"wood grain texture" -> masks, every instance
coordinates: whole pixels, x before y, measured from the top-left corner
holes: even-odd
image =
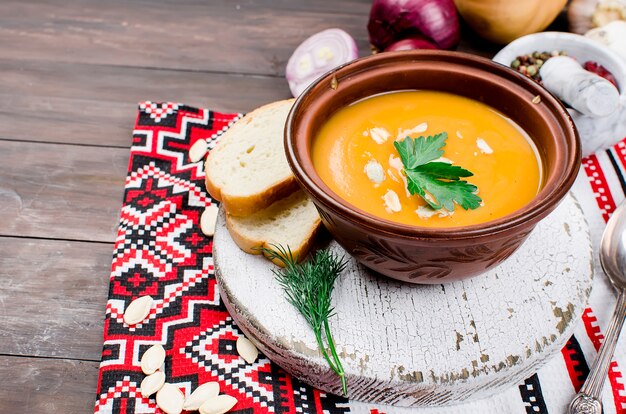
[[[51,240],[20,239],[0,237],[0,281],[0,353],[14,355],[85,359],[99,362],[102,348],[102,331],[108,290],[111,261],[112,243],[85,243]]]
[[[571,335],[588,299],[592,281],[592,256],[587,224],[575,200],[568,196],[549,218],[541,222],[520,249],[503,264],[476,278],[447,284],[414,286],[393,281],[370,272],[351,258],[347,270],[338,281],[332,300],[337,316],[330,319],[331,329],[344,364],[350,397],[359,400],[404,406],[441,406],[489,396],[502,391],[533,373],[552,356],[559,352]],[[280,287],[273,280],[272,265],[260,256],[247,255],[237,248],[228,234],[221,215],[215,235],[214,255],[221,295],[235,321],[269,358],[296,376],[319,388],[336,393],[341,392],[338,378],[331,373],[317,349],[315,337],[305,321],[285,299]],[[346,252],[333,240],[331,248],[341,254]]]
[[[0,204],[2,211],[0,218],[0,235],[38,237],[113,242],[118,221],[129,155],[128,149],[88,147],[68,145],[10,142],[0,141]]]
[[[1,355],[0,360],[0,413],[7,413],[19,412],[24,413],[88,413],[93,412],[99,363],[93,362],[79,361],[64,359],[55,359],[16,357]]]
[[[0,79],[0,138],[19,140],[71,143],[101,146],[129,147],[136,115],[137,103],[145,100],[178,102],[223,112],[247,112],[266,103],[290,97],[287,82],[282,78],[262,76],[246,76],[230,74],[164,70],[51,62],[19,61],[0,59],[1,74]]]
[[[211,1],[158,2],[117,0],[102,2],[97,0],[43,1],[25,2],[14,0],[0,2],[0,56],[13,59],[27,59],[128,66],[278,75],[282,75],[287,60],[296,46],[313,33],[331,27],[340,27],[354,35],[363,54],[369,51],[366,28],[370,1],[333,2],[329,0],[321,2],[290,2],[283,0],[277,5],[270,1]]]
[[[288,59],[297,45],[314,33],[332,27],[341,28],[354,36],[362,56],[370,54],[367,26],[371,4],[370,0],[332,1],[265,1],[249,0],[236,2],[227,0],[214,1],[188,0],[183,2],[145,1],[126,2],[119,0],[100,2],[96,0],[44,1],[24,2],[13,0],[0,3],[0,57],[21,60],[43,60],[134,67],[182,69],[282,76]],[[498,50],[498,46],[486,44],[465,32],[459,50],[491,56]]]

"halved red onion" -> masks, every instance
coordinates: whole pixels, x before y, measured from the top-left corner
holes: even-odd
[[[286,78],[293,96],[296,97],[315,80],[328,71],[342,64],[352,61],[358,57],[358,49],[355,40],[347,33],[340,29],[334,28],[325,30],[311,36],[298,46],[288,61],[286,68]]]
[[[384,50],[396,41],[422,34],[429,41],[441,49],[452,49],[460,42],[460,28],[456,10],[453,0],[373,0],[368,27],[371,44],[379,50]]]

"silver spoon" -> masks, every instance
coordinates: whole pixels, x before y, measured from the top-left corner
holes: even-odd
[[[600,397],[603,386],[626,315],[626,201],[623,201],[615,211],[609,221],[603,234],[600,249],[600,259],[602,267],[612,284],[618,292],[618,297],[616,306],[607,330],[605,338],[598,355],[583,386],[569,405],[569,414],[599,414],[603,411]]]

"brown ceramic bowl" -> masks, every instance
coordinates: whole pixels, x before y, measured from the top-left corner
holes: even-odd
[[[463,279],[479,274],[497,265],[511,255],[527,237],[537,223],[551,212],[572,186],[580,166],[581,146],[575,127],[566,110],[558,100],[536,83],[508,68],[484,58],[456,52],[421,51],[383,53],[360,59],[331,71],[308,88],[297,100],[288,117],[285,129],[285,147],[288,160],[299,183],[312,199],[329,231],[346,250],[364,265],[386,276],[413,283],[440,283]],[[478,100],[500,111],[521,126],[535,142],[543,162],[544,184],[537,196],[523,208],[497,220],[470,226],[437,229],[400,224],[377,217],[357,208],[339,197],[320,179],[312,164],[310,147],[320,128],[333,112],[360,99],[384,92],[423,89],[448,92]]]

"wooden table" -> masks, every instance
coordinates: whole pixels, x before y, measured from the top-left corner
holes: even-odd
[[[341,27],[356,37],[362,55],[369,54],[366,27],[371,0],[213,0],[155,1],[95,0],[37,1],[3,0],[0,9],[0,412],[32,412],[89,413],[94,406],[113,243],[120,209],[137,103],[144,100],[181,102],[225,112],[245,112],[267,102],[290,96],[283,76],[285,64],[294,48],[309,35],[329,27]],[[490,54],[498,47],[481,45],[470,39],[460,48]]]

